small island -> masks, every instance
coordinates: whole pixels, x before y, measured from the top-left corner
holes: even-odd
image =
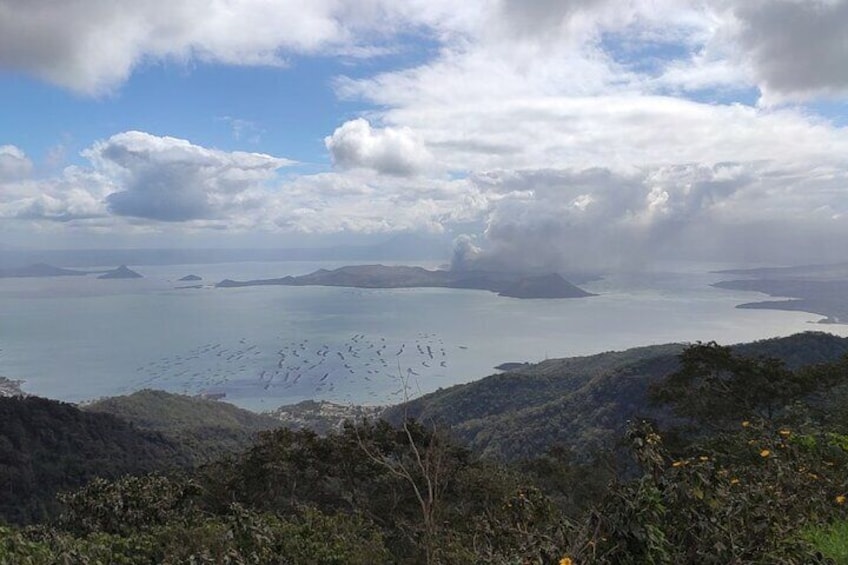
[[[193,274],[189,274],[177,280],[182,282],[193,281],[201,281],[202,277]]]
[[[420,267],[372,265],[356,265],[343,267],[333,270],[320,269],[307,275],[244,281],[226,279],[216,284],[217,288],[275,285],[282,286],[334,286],[364,288],[419,288],[426,287],[485,290],[497,293],[501,296],[520,298],[546,298],[551,299],[588,297],[593,295],[572,284],[558,274],[533,275],[501,272],[430,270]]]
[[[109,271],[97,277],[99,279],[131,279],[144,278],[140,274],[130,269],[126,265],[122,265],[111,271]]]

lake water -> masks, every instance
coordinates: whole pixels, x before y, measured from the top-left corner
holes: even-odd
[[[676,341],[714,340],[731,343],[821,329],[848,336],[848,327],[815,325],[820,316],[805,313],[734,309],[737,304],[757,299],[758,294],[710,288],[721,276],[707,272],[714,266],[672,266],[647,274],[608,277],[582,286],[600,296],[573,300],[517,300],[482,291],[443,289],[370,290],[320,287],[271,287],[175,289],[177,279],[191,273],[202,276],[207,285],[225,278],[244,279],[297,275],[340,264],[277,262],[133,267],[146,278],[137,280],[97,280],[93,277],[0,279],[0,375],[24,380],[26,392],[73,402],[150,388],[189,393],[225,393],[227,401],[260,411],[311,398],[347,403],[381,404],[490,375],[495,365],[509,361],[536,361]]]

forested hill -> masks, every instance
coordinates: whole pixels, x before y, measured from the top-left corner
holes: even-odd
[[[253,443],[258,432],[280,427],[282,423],[277,419],[245,410],[228,403],[147,389],[128,395],[102,399],[82,407],[86,412],[107,413],[132,423],[140,428],[157,432],[186,448],[190,453],[193,463],[198,464],[209,462],[225,455],[246,449]]]
[[[401,426],[367,420],[319,435],[309,430],[279,429],[259,434],[254,444],[241,453],[192,469],[193,458],[167,438],[107,414],[84,412],[73,406],[40,398],[0,398],[0,512],[18,523],[49,514],[51,519],[28,529],[0,524],[0,562],[51,565],[58,563],[291,563],[364,564],[509,563],[559,564],[843,563],[848,547],[848,339],[812,333],[729,348],[711,344],[655,346],[579,358],[550,361],[429,395],[393,411],[449,423],[483,454],[510,459],[542,455],[509,465],[479,457],[451,439],[447,429],[408,420]],[[190,437],[219,415],[231,427],[252,425],[238,409],[147,391],[104,405],[150,427],[174,427]],[[580,460],[571,450],[615,445]],[[182,466],[178,473],[114,477]],[[656,416],[654,424],[633,417],[646,412]],[[86,485],[53,500],[53,492]]]
[[[685,349],[683,344],[669,344],[574,358],[549,360],[470,383],[441,390],[388,409],[384,416],[392,422],[402,421],[404,416],[450,428],[459,441],[484,456],[504,460],[513,460],[538,457],[554,446],[570,448],[577,454],[589,454],[608,448],[621,437],[628,421],[644,416],[665,425],[672,422],[668,406],[655,406],[648,401],[648,388],[679,368],[678,355]],[[791,368],[838,360],[848,353],[848,339],[821,332],[808,332],[791,336],[737,345],[733,349],[742,356],[766,356],[783,360]]]
[[[189,454],[180,446],[158,433],[142,430],[112,415],[84,412],[72,405],[37,397],[0,397],[0,518],[16,522],[29,522],[53,514],[56,506],[54,495],[58,492],[79,487],[96,477],[115,478],[128,473],[136,474],[187,466],[190,460]]]

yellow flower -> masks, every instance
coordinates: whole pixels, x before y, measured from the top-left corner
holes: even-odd
[[[733,478],[730,480],[730,484],[733,485],[739,484],[740,480],[737,478]]]
[[[843,504],[846,502],[846,496],[842,495],[839,495],[835,497],[835,500],[836,504],[842,505]]]
[[[750,425],[750,421],[746,421],[748,420],[741,422],[741,426],[745,428],[749,427]]]
[[[762,449],[760,453],[760,456],[764,458],[769,457],[770,453],[771,454],[770,450],[766,449]]]
[[[788,437],[791,435],[791,431],[787,429],[782,429],[778,432],[780,436],[784,437]]]
[[[566,556],[565,556],[560,559],[559,564],[560,565],[573,565],[573,561],[570,557]]]
[[[703,455],[699,457],[700,462],[701,461],[704,462],[709,460],[709,457],[704,455]]]

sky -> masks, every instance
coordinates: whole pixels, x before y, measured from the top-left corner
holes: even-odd
[[[137,0],[0,0],[0,248],[231,247],[290,247],[379,241],[403,232],[455,240],[454,265],[540,269],[639,268],[667,258],[781,264],[848,260],[848,57],[848,0]]]

